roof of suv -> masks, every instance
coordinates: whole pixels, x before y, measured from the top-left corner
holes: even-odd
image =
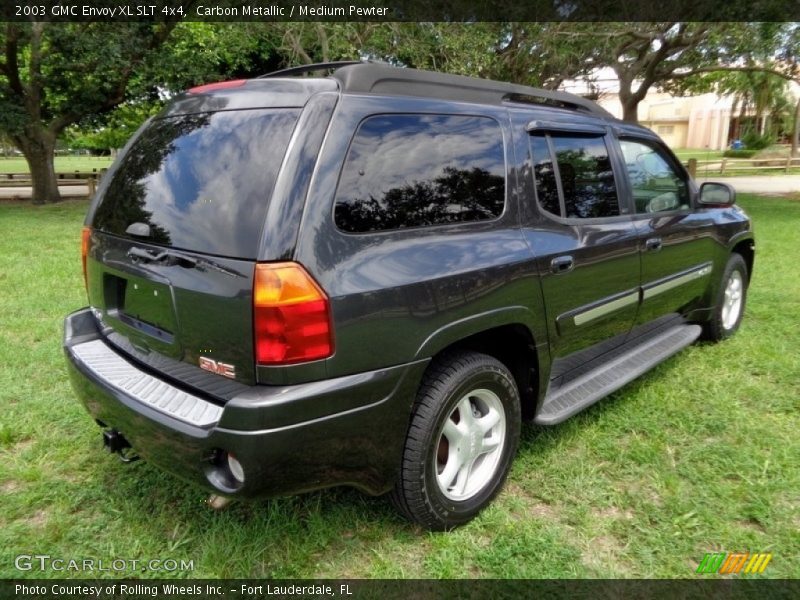
[[[384,63],[350,62],[307,65],[270,73],[259,78],[229,82],[191,89],[177,98],[160,116],[227,109],[287,106],[303,106],[310,96],[318,92],[338,90],[345,93],[360,93],[414,97],[497,105],[509,103],[543,108],[547,106],[574,111],[608,120],[616,120],[611,114],[592,101],[572,94],[491,80],[390,66]],[[295,75],[325,70],[332,71],[329,77],[296,77]],[[270,98],[264,96],[267,91]]]
[[[488,104],[500,104],[506,102],[554,106],[560,108],[583,111],[602,118],[614,119],[611,114],[592,101],[572,94],[491,80],[405,68],[399,68],[377,63],[348,64],[334,71],[332,77],[339,81],[342,91],[347,92],[422,97]]]

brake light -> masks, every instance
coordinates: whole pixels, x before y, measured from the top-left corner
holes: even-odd
[[[216,90],[237,87],[243,86],[247,80],[245,79],[237,79],[239,80],[234,80],[212,83],[193,87],[187,90],[188,93],[204,93]]]
[[[90,227],[86,226],[82,228],[81,239],[81,249],[82,267],[85,286],[88,292],[87,263],[87,259],[90,246],[91,235],[92,231]]]
[[[333,354],[333,342],[328,297],[304,269],[298,263],[258,263],[255,268],[253,302],[255,350],[257,364],[284,364],[323,359]]]

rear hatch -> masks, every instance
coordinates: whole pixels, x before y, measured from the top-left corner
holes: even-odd
[[[176,113],[173,107],[147,125],[115,164],[86,219],[92,233],[86,269],[89,300],[101,322],[108,340],[133,357],[184,383],[200,386],[224,397],[237,387],[217,374],[247,385],[255,383],[252,304],[253,274],[270,197],[301,109],[276,107]],[[200,108],[225,102],[194,103]]]

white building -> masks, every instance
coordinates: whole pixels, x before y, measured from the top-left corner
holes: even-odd
[[[720,150],[724,149],[728,146],[733,100],[733,96],[719,96],[713,93],[678,97],[652,89],[638,105],[638,119],[640,124],[658,133],[668,145],[674,148],[686,148]],[[598,103],[618,118],[622,117],[622,109],[618,96],[618,83],[613,70],[607,68],[598,72],[597,77],[590,87],[586,82],[576,81],[565,83],[563,90],[581,95],[593,92],[600,92]],[[800,86],[792,82],[789,93],[797,99],[800,95]]]

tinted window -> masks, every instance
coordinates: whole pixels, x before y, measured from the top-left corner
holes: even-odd
[[[531,137],[531,148],[533,160],[533,171],[538,201],[542,208],[555,215],[561,215],[560,201],[552,159],[547,138],[541,135]]]
[[[617,192],[608,151],[603,138],[574,135],[535,135],[530,138],[538,200],[542,208],[556,215],[571,218],[594,218],[615,216],[620,214]],[[559,193],[553,166],[553,156],[547,143],[549,138],[557,163],[561,189]],[[559,201],[563,197],[563,211]]]
[[[356,132],[345,161],[335,199],[335,221],[338,227],[347,232],[364,232],[492,219],[502,215],[505,198],[505,168],[502,133],[497,121],[483,117],[436,115],[378,115],[364,120]]]
[[[627,140],[620,140],[621,149],[624,157],[634,199],[636,213],[648,213],[669,211],[689,208],[690,204],[687,182],[672,165],[661,150],[642,142]]]
[[[298,114],[297,110],[280,109],[202,113],[154,120],[123,157],[96,212],[93,225],[103,231],[127,237],[126,230],[133,222],[149,225],[150,236],[142,239],[159,244],[225,256],[252,258],[256,255],[268,200]]]

